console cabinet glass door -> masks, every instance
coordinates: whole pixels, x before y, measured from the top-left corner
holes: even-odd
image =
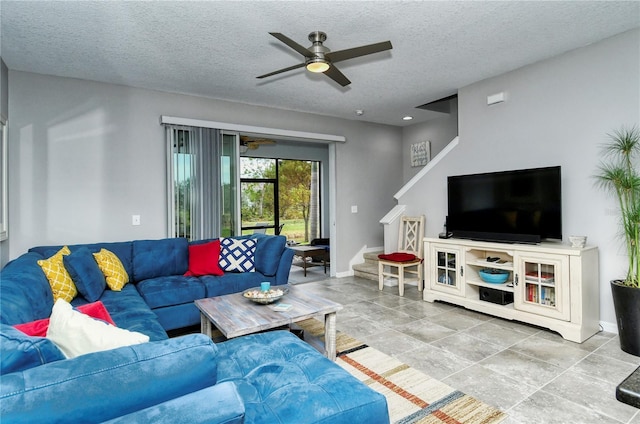
[[[517,274],[515,281],[514,305],[516,309],[563,320],[570,321],[570,308],[568,258],[562,255],[527,255],[523,254],[515,256]]]
[[[433,262],[432,273],[430,277],[430,285],[433,290],[462,295],[464,287],[462,261],[460,250],[446,246],[434,245],[430,246],[430,258]]]

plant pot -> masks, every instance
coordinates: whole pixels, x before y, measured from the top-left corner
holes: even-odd
[[[636,356],[640,356],[640,289],[626,286],[622,284],[621,280],[611,280],[611,287],[618,329],[621,349],[626,352]]]

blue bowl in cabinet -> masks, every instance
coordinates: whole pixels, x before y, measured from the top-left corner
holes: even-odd
[[[502,284],[506,282],[509,276],[509,271],[504,270],[492,269],[483,269],[479,271],[480,278],[485,282],[493,284]]]

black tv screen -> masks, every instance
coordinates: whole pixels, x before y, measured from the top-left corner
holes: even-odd
[[[562,239],[561,184],[561,167],[548,167],[468,175],[448,176],[448,203],[447,230],[453,237],[489,241],[535,243],[548,239]]]

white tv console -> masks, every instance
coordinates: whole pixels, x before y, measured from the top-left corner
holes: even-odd
[[[571,341],[581,343],[599,331],[599,300],[598,249],[594,246],[575,248],[559,243],[543,243],[535,245],[486,242],[458,239],[424,238],[424,270],[425,286],[422,299],[431,302],[438,300],[462,306],[469,309],[503,318],[532,324],[558,332],[564,338]],[[479,271],[486,269],[500,270],[508,273],[507,281],[501,284],[487,283],[480,278]]]

